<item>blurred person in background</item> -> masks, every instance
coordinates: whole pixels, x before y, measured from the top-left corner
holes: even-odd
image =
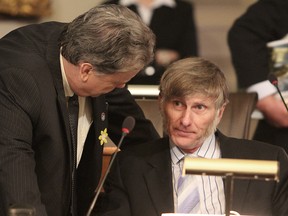
[[[167,66],[174,61],[185,57],[198,56],[198,44],[196,27],[194,15],[194,6],[192,2],[188,2],[184,0],[109,0],[104,3],[113,4],[118,4],[126,6],[139,15],[142,19],[152,30],[156,36],[156,40],[155,59],[152,64],[143,70],[132,79],[128,84],[134,84],[159,85],[160,78]]]
[[[263,118],[259,120],[253,139],[267,142],[284,148],[288,153],[288,113],[283,103],[280,99],[275,87],[267,79],[269,73],[273,72],[271,69],[271,49],[266,45],[272,41],[282,40],[288,33],[288,0],[259,0],[250,6],[245,13],[238,18],[233,24],[228,34],[228,42],[232,58],[232,62],[236,72],[239,89],[245,91],[258,93],[258,101],[256,105],[257,109],[263,114]],[[286,46],[288,45],[286,41]]]

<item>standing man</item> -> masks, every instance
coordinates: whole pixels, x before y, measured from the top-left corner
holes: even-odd
[[[145,120],[143,113],[124,85],[152,60],[155,40],[155,36],[147,26],[131,11],[125,7],[113,5],[105,5],[96,7],[81,15],[68,24],[53,22],[31,25],[14,30],[0,40],[0,186],[0,215],[6,215],[9,206],[15,204],[29,205],[35,208],[37,216],[81,216],[86,213],[93,196],[101,174],[103,143],[107,142],[107,131],[112,140],[117,143],[121,135],[121,126],[124,119],[127,115],[135,116],[136,122],[135,131],[128,136],[123,146],[127,148],[134,142],[143,142],[148,139],[159,137],[150,121]],[[76,107],[76,123],[72,124],[72,109],[69,102],[72,98],[77,99],[73,103]]]
[[[288,153],[288,116],[287,111],[281,100],[277,98],[278,94],[275,87],[267,80],[268,75],[271,71],[271,55],[270,50],[267,46],[267,43],[283,39],[288,33],[288,0],[259,0],[250,6],[245,13],[240,16],[233,24],[228,35],[228,42],[231,53],[232,60],[238,80],[238,86],[241,90],[245,90],[249,92],[258,92],[258,101],[256,105],[257,109],[263,114],[263,119],[260,119],[253,139],[259,140],[283,147]]]
[[[106,194],[103,203],[99,202],[98,205],[102,205],[102,212],[98,215],[105,216],[158,216],[164,213],[212,214],[223,215],[225,211],[225,182],[221,176],[187,175],[190,182],[184,181],[181,175],[183,167],[183,157],[214,159],[225,158],[260,160],[272,160],[279,161],[280,165],[279,183],[244,179],[234,179],[232,210],[236,211],[243,215],[288,216],[288,156],[282,148],[256,141],[227,137],[216,128],[222,117],[225,107],[228,102],[228,91],[226,82],[223,72],[211,62],[200,58],[188,58],[172,63],[164,73],[161,79],[159,101],[165,129],[168,136],[163,138],[140,145],[135,146],[126,151],[118,152],[114,165],[106,182],[105,188]]]

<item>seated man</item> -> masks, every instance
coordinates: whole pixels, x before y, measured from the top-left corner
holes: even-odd
[[[181,185],[182,181],[181,173],[183,162],[183,157],[208,158],[227,158],[265,160],[274,160],[280,163],[280,182],[243,179],[235,179],[233,198],[231,209],[245,215],[273,215],[277,216],[288,215],[288,156],[282,148],[257,141],[232,138],[223,135],[216,127],[220,121],[228,101],[228,91],[225,77],[219,68],[212,63],[201,58],[187,58],[171,64],[161,78],[159,102],[164,121],[164,128],[168,136],[142,145],[137,145],[127,151],[119,152],[113,165],[105,186],[106,193],[98,206],[101,216],[159,216],[163,213],[225,214],[225,180],[220,176],[212,176],[190,175],[191,181],[182,193]],[[188,202],[190,206],[184,206],[187,197],[191,198]]]

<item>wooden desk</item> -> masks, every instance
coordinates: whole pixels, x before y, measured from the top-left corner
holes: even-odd
[[[102,179],[104,175],[107,170],[109,164],[111,159],[112,154],[118,149],[115,147],[104,147],[103,152],[102,168],[102,172],[101,177]]]

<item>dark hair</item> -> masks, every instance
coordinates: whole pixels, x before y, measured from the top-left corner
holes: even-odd
[[[62,34],[60,38],[61,53],[66,60],[75,65],[84,62],[90,63],[97,72],[108,74],[119,72],[124,72],[136,70],[140,70],[152,61],[154,56],[155,36],[151,30],[143,23],[140,17],[126,7],[119,5],[112,5],[107,4],[94,7],[85,13],[79,16],[67,25],[67,29]]]

